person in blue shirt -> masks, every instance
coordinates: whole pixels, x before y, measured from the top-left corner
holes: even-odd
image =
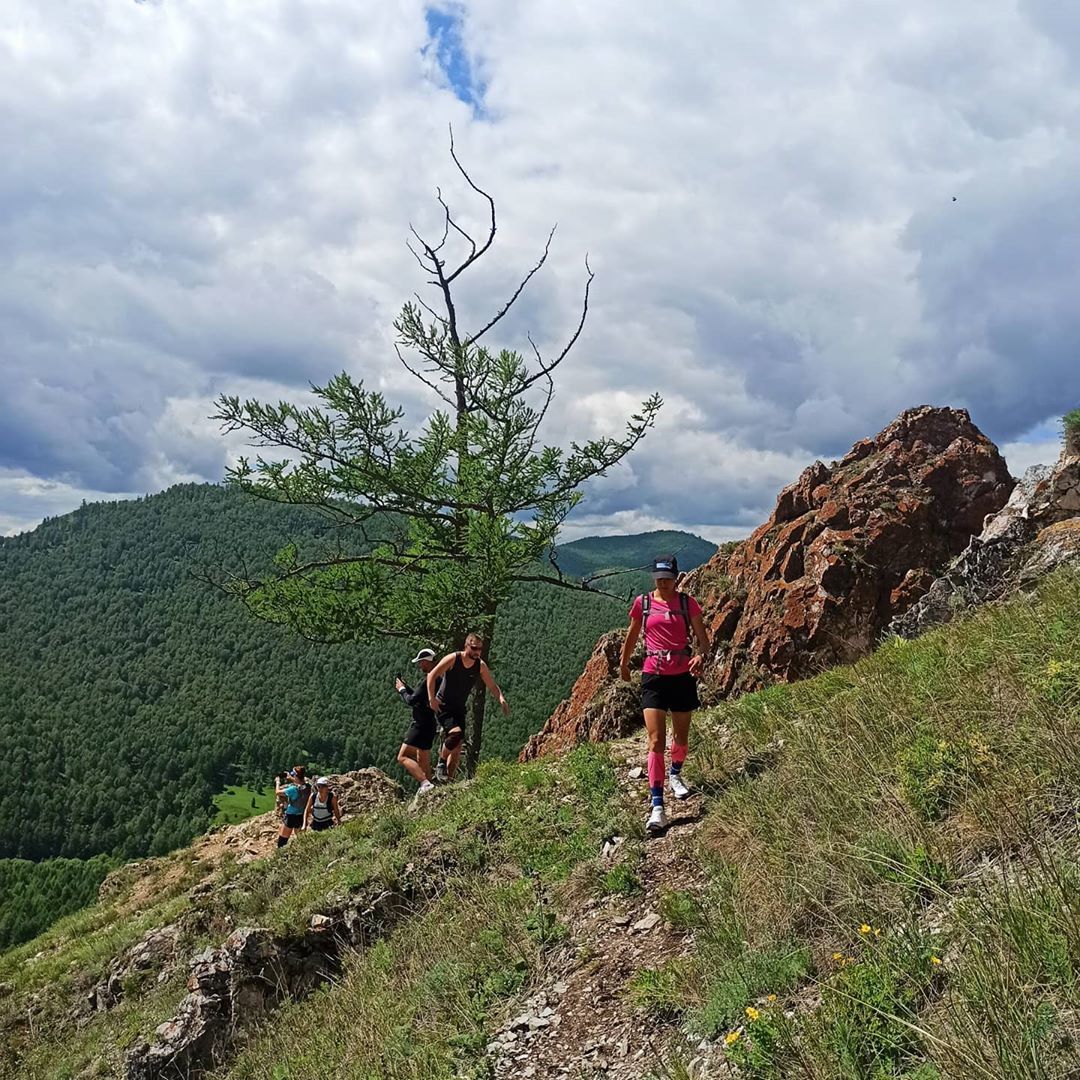
[[[306,769],[302,766],[298,766],[285,775],[286,783],[276,786],[276,794],[284,797],[285,801],[283,822],[277,842],[279,848],[285,846],[294,832],[303,830],[306,808],[313,789],[306,779]]]

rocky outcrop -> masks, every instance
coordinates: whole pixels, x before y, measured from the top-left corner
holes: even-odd
[[[696,595],[705,609],[715,648],[707,675],[720,695],[756,689],[771,682],[795,680],[869,653],[889,622],[917,601],[947,564],[982,527],[985,517],[1001,509],[1015,486],[1002,456],[963,410],[923,407],[904,412],[875,438],[860,441],[841,460],[830,465],[817,462],[779,496],[773,515],[747,540],[688,576],[685,588]]]
[[[860,441],[837,463],[816,462],[780,494],[773,515],[744,542],[723,547],[709,562],[687,575],[680,586],[700,601],[714,646],[703,680],[703,698],[721,698],[775,682],[798,679],[869,653],[889,622],[917,602],[953,557],[983,528],[984,519],[1002,509],[1015,485],[1003,458],[963,410],[925,407],[905,411],[875,438]],[[617,682],[619,634],[602,639],[572,693],[524,750],[523,758],[559,751],[586,739],[610,738],[640,719],[636,694]]]
[[[122,1001],[124,985],[137,976],[156,976],[159,981],[165,981],[172,969],[180,936],[180,927],[174,923],[167,926],[148,930],[141,941],[120,953],[111,963],[106,976],[93,986],[87,994],[85,1005],[87,1013],[107,1011]]]
[[[1066,445],[1055,467],[1033,466],[1015,488],[1005,507],[987,520],[980,534],[972,538],[966,548],[911,609],[894,619],[889,630],[903,637],[912,638],[972,607],[1003,598],[1016,589],[1037,580],[1065,562],[1080,556],[1080,452]]]
[[[156,1028],[153,1040],[136,1045],[128,1054],[126,1080],[168,1080],[197,1078],[225,1062],[232,1054],[238,1034],[284,1002],[303,997],[339,973],[345,951],[366,946],[389,932],[399,921],[443,893],[454,866],[435,841],[419,860],[406,866],[394,889],[376,888],[311,917],[306,932],[279,936],[264,928],[237,928],[219,948],[208,949],[190,959],[189,992],[175,1016]]]
[[[606,741],[626,735],[640,722],[641,716],[637,690],[619,679],[619,663],[625,631],[612,631],[601,637],[583,671],[572,688],[570,697],[562,702],[540,731],[529,739],[520,755],[520,760],[526,761],[545,754],[560,752],[584,742]],[[633,665],[641,669],[640,648]]]

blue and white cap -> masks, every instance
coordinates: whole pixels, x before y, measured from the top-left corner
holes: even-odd
[[[662,555],[654,558],[652,564],[652,576],[656,579],[675,579],[678,575],[678,566],[676,557],[673,555]]]

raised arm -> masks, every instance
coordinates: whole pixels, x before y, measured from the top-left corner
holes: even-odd
[[[481,659],[481,676],[489,692],[498,699],[500,707],[505,715],[509,716],[509,706],[507,701],[501,690],[497,684],[486,662]]]

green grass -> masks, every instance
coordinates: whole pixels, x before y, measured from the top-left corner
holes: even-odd
[[[236,824],[273,809],[275,805],[275,794],[262,789],[257,790],[239,786],[228,786],[225,791],[214,796],[212,801],[217,810],[212,825]]]
[[[696,839],[696,857],[713,874],[713,887],[699,900],[698,963],[685,971],[679,991],[692,1023],[715,1038],[735,1032],[729,1057],[746,1077],[804,1075],[820,1080],[879,1080],[886,1077],[999,1077],[1064,1080],[1077,1051],[1080,1004],[1080,813],[1075,795],[1080,782],[1080,574],[1067,570],[1044,581],[1035,597],[987,609],[914,642],[886,641],[871,658],[799,684],[772,687],[700,716],[687,769],[693,781],[716,793],[709,817]],[[790,1021],[756,1030],[744,1015],[770,994],[792,1003]],[[750,779],[742,767],[754,759],[767,764]]]
[[[0,981],[12,982],[7,996],[0,998],[0,1071],[73,1078],[94,1067],[104,1076],[122,1076],[125,1047],[169,1016],[182,994],[186,968],[166,983],[138,989],[121,1007],[77,1027],[65,1016],[73,1000],[106,969],[109,959],[148,930],[184,916],[191,928],[212,928],[209,938],[191,937],[190,947],[220,940],[229,925],[259,925],[289,935],[306,926],[311,916],[357,894],[376,895],[384,889],[412,890],[413,912],[380,943],[350,959],[345,976],[331,991],[287,1008],[273,1026],[255,1038],[237,1066],[237,1075],[306,1077],[325,1074],[325,1061],[338,1062],[349,1076],[451,1076],[463,1062],[482,1061],[486,1016],[534,974],[544,955],[569,937],[559,897],[576,867],[595,863],[605,837],[632,834],[634,827],[618,800],[614,773],[605,749],[586,745],[556,764],[484,763],[474,782],[442,793],[424,813],[410,813],[403,805],[390,805],[324,834],[302,834],[273,857],[243,865],[227,864],[217,873],[217,887],[193,901],[181,893],[191,881],[179,876],[170,896],[153,896],[136,912],[120,910],[140,872],[135,866],[115,900],[86,909],[0,960]],[[48,993],[47,1027],[19,1034],[19,1015],[35,994]],[[386,1053],[401,1055],[399,1064],[385,1066]],[[376,1021],[374,1001],[386,1017]],[[188,865],[178,852],[177,868]]]
[[[697,715],[686,773],[708,796],[708,813],[681,856],[694,875],[664,884],[656,903],[667,924],[694,939],[687,953],[643,966],[620,988],[627,1008],[720,1045],[739,1076],[752,1080],[1066,1080],[1074,1076],[1080,1028],[1080,574],[1060,571],[1030,598],[981,611],[914,642],[887,642],[869,659],[798,684],[777,686]],[[77,914],[0,960],[0,1072],[32,1076],[122,1075],[123,1048],[170,1013],[183,989],[178,980],[148,985],[112,1013],[75,1027],[66,1014],[92,975],[149,927],[183,916],[191,942],[220,941],[227,926],[256,925],[295,935],[316,912],[391,890],[411,897],[411,908],[367,948],[352,953],[335,984],[276,1013],[247,1035],[236,1059],[220,1066],[213,1080],[314,1080],[331,1072],[365,1079],[489,1078],[485,1043],[543,975],[549,954],[572,946],[574,896],[614,896],[630,904],[642,886],[640,806],[628,811],[605,747],[586,746],[555,762],[486,763],[474,781],[439,793],[420,813],[389,805],[322,835],[302,835],[268,860],[222,867],[213,890],[190,901],[185,856],[174,856],[172,893],[150,896],[130,914],[120,908],[141,871],[132,868],[118,898]],[[616,834],[629,838],[615,866],[599,863],[602,842]],[[35,995],[46,1000],[34,1037],[19,1025]]]
[[[353,958],[333,989],[284,1008],[251,1042],[237,1062],[213,1075],[232,1080],[319,1080],[328,1075],[348,1076],[360,1080],[446,1080],[461,1076],[482,1076],[491,1014],[520,989],[543,955],[543,946],[525,925],[535,906],[530,882],[521,880],[483,887],[464,877],[451,880],[446,895],[423,915]]]

